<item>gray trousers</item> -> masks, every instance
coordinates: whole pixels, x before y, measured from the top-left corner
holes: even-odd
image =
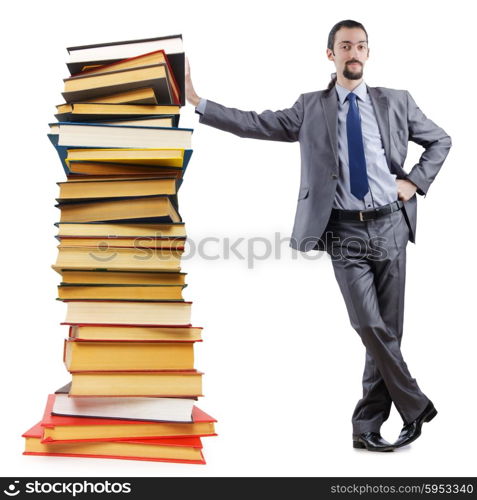
[[[368,431],[379,432],[381,425],[388,418],[392,401],[405,423],[410,423],[424,410],[429,400],[421,391],[416,381],[411,375],[400,350],[403,328],[406,262],[406,247],[409,237],[409,230],[403,212],[398,211],[371,221],[341,221],[328,223],[325,244],[327,252],[331,256],[334,272],[347,308],[351,324],[360,336],[366,350],[365,366],[362,380],[363,394],[356,406],[352,416],[353,433],[357,434]]]

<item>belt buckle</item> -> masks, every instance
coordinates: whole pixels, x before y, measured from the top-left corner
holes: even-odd
[[[366,214],[370,214],[370,215],[378,213],[379,212],[375,209],[376,210],[363,211],[359,211],[359,219],[361,222],[365,222],[374,219],[375,217],[366,218]]]

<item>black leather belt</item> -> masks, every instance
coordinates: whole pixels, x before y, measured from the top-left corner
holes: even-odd
[[[403,207],[404,203],[400,200],[388,204],[374,209],[364,210],[345,210],[333,208],[331,213],[330,220],[335,221],[360,221],[362,222],[375,219],[399,210]]]

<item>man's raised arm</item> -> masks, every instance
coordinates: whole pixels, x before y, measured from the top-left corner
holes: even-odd
[[[241,137],[278,141],[291,142],[297,141],[304,115],[304,97],[302,94],[292,107],[287,109],[276,111],[267,110],[260,113],[252,111],[244,111],[233,108],[229,108],[209,100],[201,99],[195,91],[191,79],[189,62],[186,58],[185,77],[186,100],[196,107],[196,111],[201,115],[199,121],[200,122],[231,133]]]

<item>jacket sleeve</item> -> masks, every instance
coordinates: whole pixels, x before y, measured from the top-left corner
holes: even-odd
[[[450,136],[441,128],[423,114],[408,91],[407,94],[408,120],[409,140],[422,146],[425,150],[421,156],[418,163],[414,165],[407,177],[411,181],[418,187],[417,192],[422,195],[426,195],[431,184],[437,175],[444,161],[447,156],[452,144]]]
[[[199,119],[199,122],[234,134],[240,137],[275,141],[294,142],[298,140],[300,129],[304,116],[304,97],[302,93],[291,108],[276,111],[266,110],[261,113],[253,111],[244,111],[234,108],[226,107],[213,101],[207,99],[205,108]]]

